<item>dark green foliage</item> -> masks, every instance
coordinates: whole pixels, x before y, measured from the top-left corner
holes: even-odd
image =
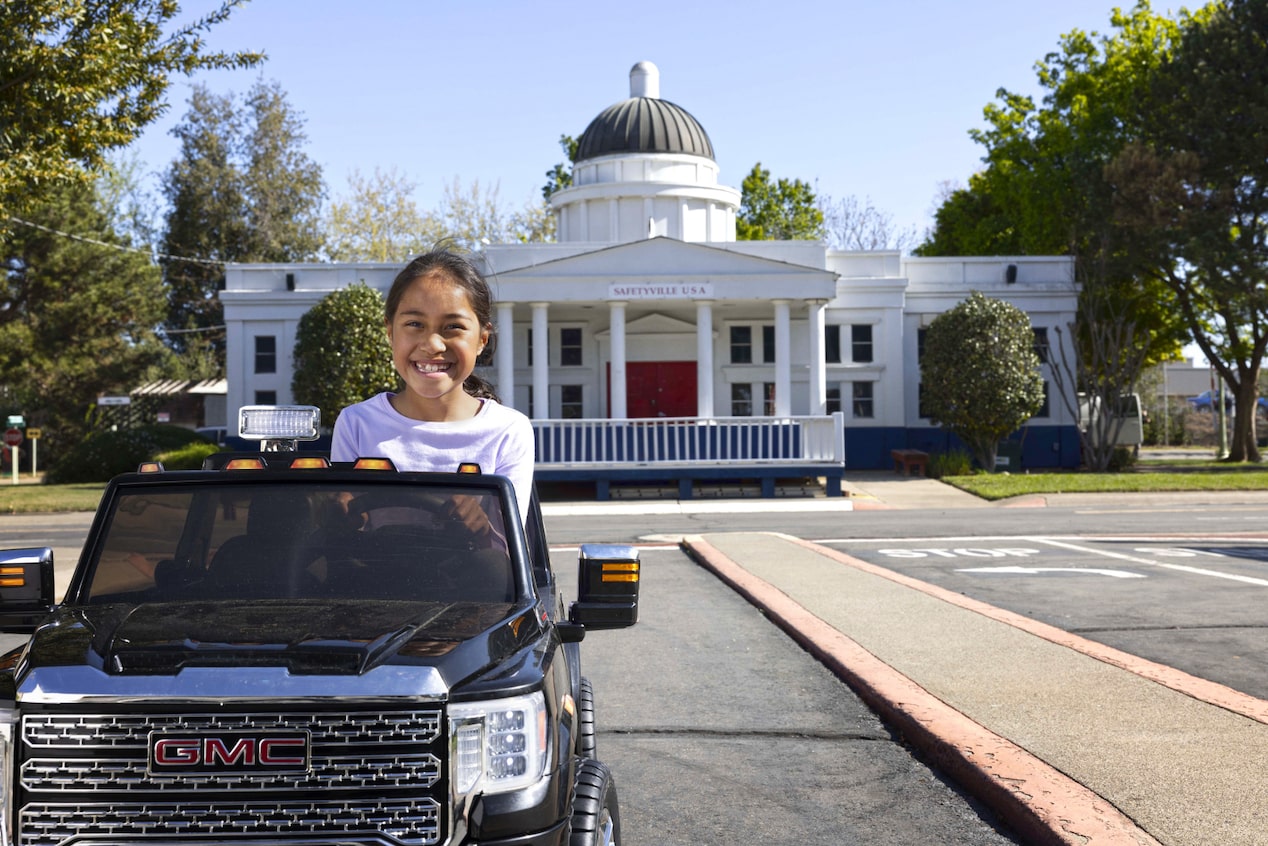
[[[116,233],[92,186],[69,183],[45,192],[45,201],[29,210],[29,219],[50,229],[76,233],[100,241],[105,245],[69,238],[44,229],[16,226],[0,242],[8,283],[0,292],[0,372],[4,373],[9,399],[26,415],[29,424],[44,428],[40,454],[52,456],[69,448],[87,432],[98,395],[128,392],[144,380],[147,369],[161,360],[165,350],[153,331],[163,314],[163,291],[158,271],[145,254],[108,247],[128,245]]]
[[[224,21],[241,0],[227,2],[190,24],[173,26],[172,21],[180,12],[179,3],[150,0],[96,0],[90,3],[55,0],[6,0],[0,4],[0,162],[0,217],[25,210],[29,198],[44,202],[47,187],[90,183],[110,152],[128,145],[165,110],[164,97],[173,74],[187,75],[201,69],[250,67],[263,59],[262,54],[208,52],[205,37],[212,27]]]
[[[162,253],[199,260],[164,259],[163,267],[170,294],[167,327],[175,331],[168,340],[177,352],[191,351],[200,340],[213,342],[215,372],[198,375],[209,377],[223,371],[223,335],[218,332],[188,332],[218,328],[223,322],[223,312],[217,293],[224,279],[224,262],[298,262],[316,259],[324,243],[319,213],[326,192],[320,167],[301,151],[306,139],[301,118],[291,110],[279,85],[260,81],[249,91],[244,104],[232,95],[214,95],[204,86],[195,86],[185,118],[173,132],[181,140],[181,151],[164,176],[164,191],[170,204],[162,246]]]
[[[819,240],[825,237],[824,214],[817,206],[814,192],[809,184],[799,180],[780,179],[772,182],[770,172],[762,168],[759,161],[742,183],[742,198],[736,221],[736,236],[738,240]]]
[[[384,320],[384,302],[380,293],[362,281],[326,296],[301,318],[296,335],[292,392],[296,402],[319,406],[322,411],[322,426],[332,427],[340,410],[346,406],[363,400],[380,392],[397,390],[399,379],[392,364],[391,349],[386,336]]]
[[[165,470],[193,470],[202,468],[204,459],[208,456],[221,451],[220,447],[215,444],[201,441],[197,441],[175,449],[161,452],[153,457],[162,464]]]
[[[91,434],[69,449],[59,452],[47,472],[46,482],[52,484],[103,482],[121,473],[136,471],[140,464],[154,459],[160,454],[195,444],[209,446],[191,430],[177,426],[157,424],[135,428],[99,431]]]
[[[1034,335],[1027,315],[1009,303],[973,292],[968,299],[935,319],[928,329],[921,365],[923,402],[932,421],[960,437],[983,469],[993,470],[998,443],[1040,410],[1044,398],[1039,358],[1034,351]]]

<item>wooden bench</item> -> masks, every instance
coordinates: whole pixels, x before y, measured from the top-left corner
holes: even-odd
[[[894,462],[894,472],[906,475],[913,475],[913,471],[918,471],[919,476],[928,476],[927,469],[929,454],[921,450],[909,449],[891,449],[891,456]]]

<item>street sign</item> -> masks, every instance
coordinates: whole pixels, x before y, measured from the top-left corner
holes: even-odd
[[[42,434],[41,429],[37,428],[28,428],[26,433],[26,437],[33,440],[40,438]]]
[[[97,406],[115,406],[130,405],[131,401],[130,396],[101,396],[97,398]]]
[[[21,444],[24,438],[22,431],[17,428],[8,428],[4,434],[4,443],[8,446],[15,447]]]

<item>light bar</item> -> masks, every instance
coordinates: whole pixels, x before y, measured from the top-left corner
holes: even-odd
[[[239,409],[239,437],[250,440],[316,440],[320,435],[320,409],[314,406],[245,406]]]

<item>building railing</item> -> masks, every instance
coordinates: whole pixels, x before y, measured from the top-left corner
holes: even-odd
[[[844,466],[844,417],[840,412],[825,416],[615,419],[562,419],[534,420],[537,466],[542,469],[625,468],[667,468],[706,464],[716,466],[800,466],[818,464]]]

